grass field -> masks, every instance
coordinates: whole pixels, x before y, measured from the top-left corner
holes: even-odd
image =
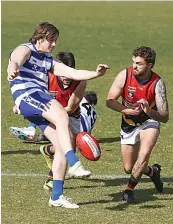
[[[69,223],[74,224],[124,224],[128,223],[137,224],[162,224],[169,224],[173,223],[173,133],[172,117],[173,111],[173,100],[172,82],[173,66],[172,45],[173,31],[172,27],[173,21],[173,2],[49,2],[2,2],[2,78],[1,94],[2,108],[2,125],[1,129],[2,137],[1,147],[2,151],[2,224],[65,224]],[[27,144],[10,135],[8,130],[10,126],[24,126],[28,124],[23,118],[12,113],[12,107],[13,103],[8,83],[6,79],[6,72],[9,54],[12,49],[21,43],[27,42],[36,25],[44,20],[56,25],[60,31],[60,37],[54,55],[60,50],[72,51],[76,57],[77,68],[95,69],[98,63],[107,63],[111,68],[107,75],[99,79],[88,82],[88,90],[94,90],[98,93],[99,99],[96,109],[98,114],[98,118],[93,133],[99,140],[102,151],[102,158],[96,162],[87,161],[78,154],[84,165],[93,172],[93,177],[88,180],[65,180],[65,195],[72,197],[74,201],[80,205],[80,210],[71,210],[60,208],[48,208],[48,201],[50,193],[43,190],[42,186],[46,177],[47,167],[39,151],[39,144]],[[119,133],[121,115],[105,107],[106,96],[116,74],[121,70],[131,65],[131,52],[137,45],[150,45],[157,51],[157,59],[155,67],[155,71],[160,74],[166,83],[169,103],[170,119],[168,123],[161,125],[161,134],[150,160],[151,165],[156,162],[162,164],[162,173],[165,189],[164,194],[158,195],[149,179],[143,177],[136,189],[137,204],[131,205],[121,204],[121,193],[125,188],[128,176],[124,176],[120,152]]]

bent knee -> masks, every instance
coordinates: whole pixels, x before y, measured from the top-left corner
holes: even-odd
[[[55,125],[61,125],[61,124],[65,126],[65,125],[69,125],[69,117],[65,110],[63,111],[62,111],[59,113],[58,114],[55,118]]]

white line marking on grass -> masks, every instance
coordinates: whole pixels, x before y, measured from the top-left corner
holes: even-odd
[[[10,177],[10,176],[21,177],[45,177],[46,175],[45,174],[33,173],[1,173],[1,176],[5,176]]]
[[[93,180],[91,179],[104,180],[102,181],[107,180],[117,180],[115,179],[119,180],[124,179],[123,181],[127,181],[129,179],[129,175],[117,175],[119,174],[111,175],[106,175],[94,174],[88,178],[86,179],[90,179]],[[38,173],[14,173],[2,172],[1,174],[2,178],[3,176],[6,177],[13,177],[22,178],[20,177],[40,178],[47,177],[47,175],[46,174]],[[173,177],[165,177],[167,176],[163,177],[162,176],[162,180],[167,182],[171,181],[172,183]],[[140,179],[146,180],[150,180],[148,177],[144,176]],[[79,178],[77,179],[81,179],[85,180],[85,178]]]
[[[32,173],[7,173],[3,172],[2,174],[1,172],[1,176],[5,176],[10,177],[10,176],[19,177],[44,177],[48,176],[46,174]],[[87,179],[117,179],[128,178],[128,176],[122,175],[100,175],[94,174],[96,175],[93,175]]]

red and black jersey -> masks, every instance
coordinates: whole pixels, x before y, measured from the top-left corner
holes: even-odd
[[[122,95],[121,94],[123,106],[124,105],[128,107],[131,107],[131,105],[137,103],[137,101],[143,98],[144,99],[148,101],[150,107],[152,108],[156,108],[155,99],[155,88],[156,84],[160,78],[156,73],[152,72],[150,79],[146,81],[140,81],[137,77],[133,75],[133,68],[131,67],[126,70],[126,79]],[[123,131],[127,132],[131,131],[137,126],[138,126],[143,123],[150,118],[149,117],[149,116],[142,111],[140,115],[129,115],[123,114],[122,119],[122,127]]]
[[[58,77],[54,75],[55,74],[49,72],[49,79],[48,90],[53,97],[64,107],[66,107],[68,105],[68,101],[70,97],[80,82],[81,81],[72,80],[69,86],[65,88],[64,87],[62,83],[58,78]],[[73,116],[78,117],[80,114],[80,108],[78,107],[75,112],[71,115],[69,116]]]

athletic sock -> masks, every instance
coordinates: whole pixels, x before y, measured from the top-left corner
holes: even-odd
[[[48,144],[50,145],[46,145],[43,149],[46,155],[51,156],[55,155],[54,154],[54,152],[51,152],[51,150],[52,144]]]
[[[48,179],[53,179],[53,173],[51,169],[48,174]]]
[[[52,195],[52,200],[54,200],[54,201],[60,198],[58,197],[63,194],[63,190],[64,180],[53,180],[53,184]]]
[[[150,177],[154,176],[153,175],[153,168],[149,166],[147,167],[148,169],[144,174]]]
[[[131,174],[131,176],[128,183],[127,190],[134,190],[135,186],[139,183],[138,182]]]
[[[74,164],[75,166],[75,163],[79,161],[78,157],[76,156],[74,150],[69,150],[71,151],[68,151],[65,155],[66,158],[69,166],[72,167]]]
[[[49,141],[45,135],[42,135],[41,138],[41,140],[45,141]]]

